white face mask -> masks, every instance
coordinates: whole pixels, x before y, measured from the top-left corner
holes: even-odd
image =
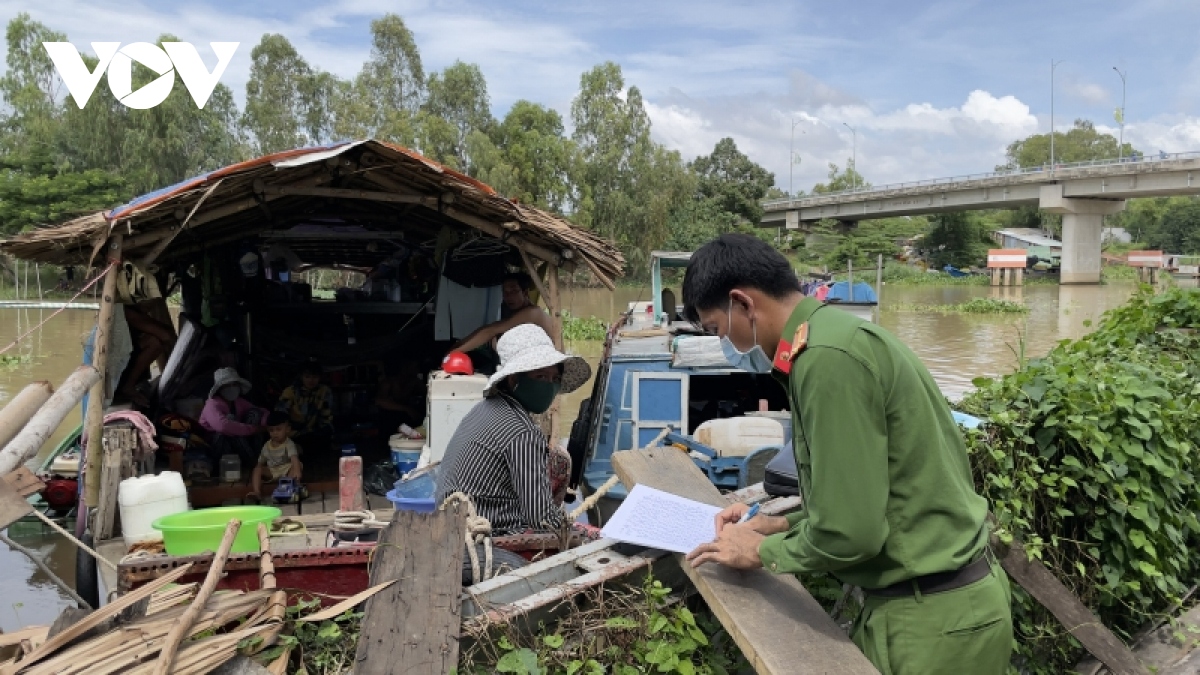
[[[772,361],[757,342],[756,321],[751,319],[753,337],[755,344],[751,349],[745,352],[739,351],[729,338],[732,322],[732,299],[731,297],[728,312],[728,323],[726,336],[722,338],[721,343],[723,354],[732,366],[753,373],[762,374],[769,373],[772,368]]]

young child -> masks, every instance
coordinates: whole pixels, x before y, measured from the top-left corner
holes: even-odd
[[[287,476],[299,480],[303,474],[297,446],[289,437],[291,426],[287,413],[276,411],[269,414],[267,421],[269,440],[263,445],[251,479],[253,497],[257,500],[261,498],[261,484],[265,468],[271,480],[276,481]]]

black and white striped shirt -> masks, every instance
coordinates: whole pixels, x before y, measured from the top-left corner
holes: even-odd
[[[494,535],[519,533],[529,529],[558,529],[565,519],[562,509],[553,502],[547,465],[549,448],[546,436],[519,403],[503,392],[480,402],[468,412],[449,442],[441,467],[436,494],[436,503],[441,504],[447,496],[457,491],[471,496],[478,514],[490,520]]]

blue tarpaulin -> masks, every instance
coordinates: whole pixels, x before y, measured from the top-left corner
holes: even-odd
[[[849,282],[836,282],[830,289],[826,297],[826,301],[832,301],[864,303],[873,303],[877,302],[877,297],[873,288],[868,284],[864,282],[855,282],[853,292],[853,299],[851,300]]]

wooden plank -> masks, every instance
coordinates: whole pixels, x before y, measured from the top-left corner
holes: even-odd
[[[15,490],[20,496],[25,497],[38,493],[45,488],[45,484],[31,471],[24,467],[20,467],[3,476],[3,481]]]
[[[117,280],[123,249],[124,235],[117,231],[109,240],[105,253],[105,263],[110,264],[103,282],[93,348],[93,365],[100,374],[98,382],[91,387],[85,419],[84,434],[88,440],[83,456],[84,503],[90,507],[95,507],[99,499],[103,453],[102,447],[104,410],[106,402],[108,353],[110,349]]]
[[[677,561],[756,671],[762,675],[836,673],[851,675],[878,672],[799,582],[789,575],[773,575],[765,570],[738,571],[711,564],[694,570],[681,554],[676,556]],[[686,454],[671,448],[652,448],[645,450],[621,451],[613,454],[612,463],[627,488],[642,484],[715,506],[725,507],[729,503],[704,476]]]
[[[1100,622],[1098,617],[1064,586],[1040,560],[1030,560],[1023,546],[1017,542],[1007,548],[993,537],[992,546],[1004,570],[1027,592],[1054,615],[1062,624],[1089,652],[1103,663],[1116,675],[1148,674],[1147,670],[1129,648]]]
[[[6,482],[0,481],[0,530],[28,514],[33,512],[33,506]]]
[[[137,431],[131,425],[105,427],[103,433],[103,458],[99,496],[94,527],[96,540],[105,540],[113,537],[118,504],[118,492],[125,462],[131,460],[133,448],[137,441]]]
[[[390,524],[381,534],[371,572],[370,584],[374,586],[392,580],[399,580],[367,601],[354,667],[355,675],[443,675],[458,667],[458,642],[461,623],[460,610],[461,574],[466,526],[466,510],[452,506],[429,515],[397,510]]]

